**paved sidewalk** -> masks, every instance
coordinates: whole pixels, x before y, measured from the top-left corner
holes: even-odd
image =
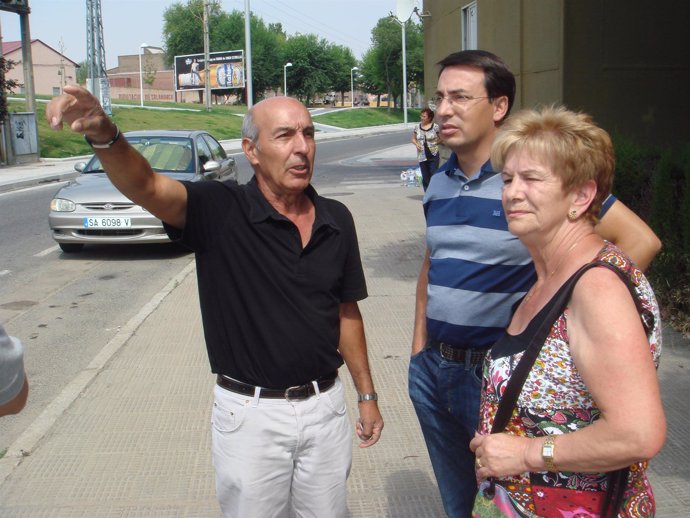
[[[62,393],[29,430],[12,445],[0,463],[0,517],[92,517],[151,516],[218,517],[210,455],[210,413],[213,382],[202,337],[194,265],[191,261],[106,347],[90,366]],[[336,188],[320,189],[321,194],[339,199],[348,206],[355,216],[370,297],[361,303],[374,376],[386,425],[380,443],[368,450],[355,449],[349,488],[349,507],[352,518],[418,518],[443,516],[434,479],[417,421],[407,395],[406,379],[412,328],[416,278],[423,254],[424,223],[421,208],[422,188],[403,188],[397,178],[388,181],[344,182]],[[669,424],[668,442],[662,454],[651,462],[651,473],[658,504],[657,518],[688,516],[690,505],[690,406],[688,402],[690,351],[687,340],[667,330],[659,375]],[[355,394],[346,369],[342,369],[352,417],[356,415]],[[379,156],[401,158],[402,146]]]

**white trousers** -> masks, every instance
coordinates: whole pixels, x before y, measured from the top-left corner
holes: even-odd
[[[231,392],[216,385],[214,391],[215,399],[212,414],[212,457],[215,470],[217,496],[224,516],[228,518],[284,518],[288,517],[339,518],[347,516],[346,497],[346,480],[350,470],[352,457],[352,431],[347,415],[342,382],[337,378],[333,387],[306,400],[292,401],[247,396]]]

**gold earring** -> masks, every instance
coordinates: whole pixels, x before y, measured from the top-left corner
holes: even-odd
[[[574,210],[570,210],[568,214],[568,219],[571,221],[573,221],[577,219],[577,211],[573,209]]]

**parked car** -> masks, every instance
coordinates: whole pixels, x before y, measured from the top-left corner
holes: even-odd
[[[69,253],[80,251],[84,244],[111,244],[164,243],[169,241],[161,222],[145,209],[129,200],[112,185],[95,154],[88,162],[76,163],[75,168],[81,174],[58,191],[50,203],[49,224],[53,237],[63,251]],[[153,170],[179,180],[198,181],[216,180],[238,182],[238,174],[235,160],[227,155],[218,141],[207,132],[183,130],[147,130],[130,132],[123,134],[129,143],[147,159]]]

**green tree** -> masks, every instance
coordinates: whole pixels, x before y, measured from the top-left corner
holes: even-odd
[[[360,68],[360,73],[359,88],[366,92],[377,96],[377,106],[380,106],[381,94],[386,92],[386,84],[384,80],[384,76],[380,73],[379,63],[377,59],[377,54],[372,47],[364,54]]]
[[[263,98],[268,90],[276,90],[281,87],[283,78],[282,69],[283,63],[282,58],[284,51],[286,36],[280,24],[272,24],[266,25],[263,20],[252,16],[251,30],[252,34],[252,60],[253,90],[257,100]]]
[[[351,83],[351,78],[350,73],[352,68],[357,66],[357,61],[349,48],[343,46],[332,44],[326,46],[327,56],[324,63],[325,71],[329,80],[329,86],[323,91],[332,91],[340,93],[342,101],[344,99],[344,93],[350,91]]]
[[[306,104],[310,103],[317,94],[328,90],[332,83],[328,73],[332,66],[327,65],[329,56],[328,45],[324,39],[320,39],[313,34],[299,35],[288,38],[283,49],[283,59],[285,63],[291,62],[292,66],[287,76],[288,92],[297,97]]]
[[[368,51],[363,60],[364,83],[369,93],[378,93],[387,92],[390,101],[396,100],[401,97],[403,91],[402,26],[398,21],[390,17],[386,17],[379,20],[376,26],[372,31],[372,48]],[[408,20],[405,25],[406,53],[406,67],[408,86],[411,81],[416,84],[423,84],[423,30],[421,24]]]
[[[266,90],[276,88],[282,81],[281,57],[283,44],[286,37],[281,24],[265,24],[263,20],[252,15],[251,20],[252,54],[252,84],[255,97],[260,100]],[[171,63],[175,55],[203,53],[203,0],[188,0],[186,4],[176,3],[165,10],[163,32],[167,58]],[[237,50],[245,49],[245,32],[244,13],[240,11],[224,12],[218,3],[213,3],[210,8],[209,17],[209,44],[210,52]],[[237,93],[233,89],[214,92],[220,94]]]
[[[142,68],[142,77],[143,83],[150,87],[155,82],[157,70],[149,54],[145,54],[143,59]]]
[[[8,117],[7,94],[12,92],[16,88],[20,86],[19,82],[13,79],[7,79],[6,74],[11,70],[12,70],[17,63],[4,57],[0,56],[0,122],[4,122]]]
[[[187,0],[187,3],[177,2],[173,4],[164,11],[163,37],[167,60],[169,64],[173,63],[174,56],[197,53],[202,53],[204,49],[203,40],[203,0]],[[213,35],[216,33],[222,12],[219,4],[212,1],[209,5],[209,43]]]

